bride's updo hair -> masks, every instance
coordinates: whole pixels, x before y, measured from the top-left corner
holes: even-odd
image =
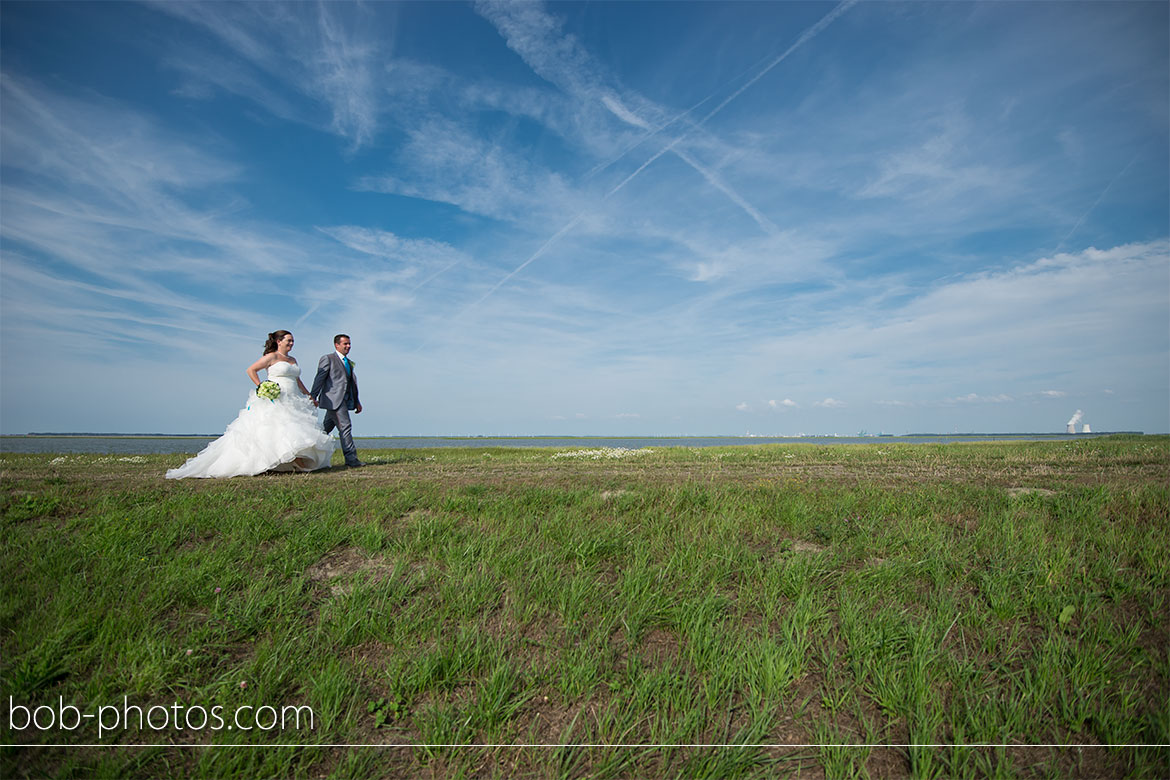
[[[264,355],[277,351],[277,345],[286,335],[290,335],[290,332],[286,330],[279,330],[268,334],[267,340],[264,347]]]

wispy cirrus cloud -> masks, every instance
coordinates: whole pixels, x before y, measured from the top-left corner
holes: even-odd
[[[449,244],[431,239],[414,239],[404,238],[389,231],[350,225],[316,228],[321,232],[354,250],[369,255],[394,261],[404,265],[445,265],[455,261],[463,262],[468,259],[465,253]]]
[[[1016,400],[1010,395],[1001,393],[993,395],[982,395],[975,393],[967,393],[969,394],[946,399],[943,403],[952,404],[989,403],[1008,403]]]
[[[141,272],[173,273],[200,266],[230,275],[243,255],[252,266],[275,270],[297,255],[292,244],[245,230],[231,215],[242,205],[233,195],[215,199],[239,173],[240,167],[198,148],[193,142],[162,133],[147,117],[105,101],[79,101],[5,75],[2,82],[5,116],[2,132],[6,166],[23,171],[20,183],[7,183],[3,190],[5,235],[93,275],[132,285],[139,284]],[[208,198],[216,202],[208,208],[192,204]],[[173,263],[176,257],[188,256],[191,265]],[[202,251],[191,251],[191,244],[202,246]]]
[[[572,96],[603,107],[615,117],[624,123],[642,130],[648,130],[668,119],[664,110],[640,95],[612,86],[612,78],[576,38],[563,32],[559,20],[538,3],[514,3],[497,0],[482,0],[474,7],[486,18],[497,27],[508,45],[539,75]]]
[[[1166,285],[1170,284],[1170,247],[1165,240],[1111,248],[1047,256],[1000,271],[978,273],[937,285],[893,309],[860,307],[848,317],[799,330],[766,343],[754,359],[784,366],[819,365],[825,382],[861,371],[873,376],[871,390],[898,402],[1007,403],[1016,395],[995,388],[1008,383],[1052,381],[1053,376],[1079,386],[1094,386],[1093,376],[1109,377],[1122,373],[1119,366],[1139,356],[1148,380],[1156,382],[1170,340],[1164,330]],[[937,390],[969,380],[977,375],[980,387],[958,396]],[[1082,360],[1085,354],[1096,356],[1092,367]],[[914,397],[895,392],[913,389]]]
[[[924,128],[926,133],[907,147],[882,154],[875,161],[878,173],[857,192],[861,198],[894,197],[921,203],[930,203],[957,198],[975,191],[992,192],[1012,185],[1005,170],[992,169],[968,148],[971,138],[971,131],[960,112],[951,109],[930,122],[940,126]]]
[[[392,388],[384,413],[372,402],[366,426],[400,432],[399,415],[419,432],[555,432],[558,415],[580,432],[737,433],[745,420],[795,430],[1044,430],[1027,416],[1080,407],[1104,429],[1100,407],[1165,420],[1167,278],[1165,9],[1155,5],[920,4],[675,5],[603,4],[297,4],[15,5],[5,13],[2,232],[4,346],[41,332],[51,349],[79,347],[124,371],[185,370],[172,338],[209,368],[254,360],[256,334],[293,324],[301,351],[339,331],[353,334],[368,388]],[[241,372],[206,382],[230,394]],[[215,430],[223,410],[193,428]]]
[[[243,167],[200,146],[196,140],[161,128],[152,118],[109,100],[70,97],[6,74],[0,80],[5,116],[0,138],[8,177],[2,191],[6,332],[10,336],[31,330],[109,344],[121,351],[168,348],[178,333],[199,333],[210,336],[195,347],[201,350],[233,333],[256,329],[262,316],[254,303],[245,303],[253,289],[268,290],[281,279],[280,296],[295,299],[309,294],[302,275],[318,268],[318,247],[302,231],[256,220],[234,189]],[[207,300],[209,290],[217,290],[216,303]],[[414,246],[416,258],[429,247]],[[63,306],[74,313],[63,317]]]
[[[153,3],[153,7],[206,29],[236,56],[231,66],[215,51],[195,52],[189,47],[168,57],[171,64],[186,74],[185,95],[201,96],[206,87],[217,87],[254,100],[282,119],[297,115],[288,100],[269,84],[281,84],[315,100],[329,108],[329,128],[357,148],[372,141],[379,128],[382,105],[379,81],[394,41],[371,35],[366,25],[367,12],[359,5],[320,3],[313,5],[297,3],[234,4],[222,3],[163,3]],[[242,60],[262,73],[263,78],[237,72]]]
[[[374,175],[361,178],[355,184],[357,189],[399,195],[450,204],[470,213],[510,222],[530,222],[535,215],[549,218],[570,209],[581,200],[560,174],[531,162],[512,149],[477,136],[460,124],[436,118],[408,132],[409,139],[399,155],[401,164],[394,175]]]
[[[477,4],[477,10],[496,25],[511,48],[516,51],[535,72],[585,102],[600,104],[625,123],[647,131],[642,140],[646,140],[691,112],[665,109],[635,93],[625,91],[620,97],[615,89],[608,86],[609,78],[572,36],[563,34],[556,19],[537,4],[519,4],[485,1]],[[613,196],[665,153],[672,152],[700,175],[703,180],[738,206],[767,234],[774,235],[780,232],[774,223],[716,172],[701,163],[680,144],[693,131],[713,117],[801,46],[811,40],[853,4],[851,0],[841,4],[803,33],[785,52],[768,63],[751,79],[696,121],[682,123],[665,145],[607,192],[604,199]],[[708,268],[701,266],[700,273],[706,278]],[[534,258],[530,257],[522,265],[529,265]],[[556,235],[565,233],[563,226]]]

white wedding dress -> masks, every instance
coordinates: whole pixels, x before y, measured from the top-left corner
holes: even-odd
[[[316,410],[307,396],[300,391],[297,382],[300,375],[300,366],[280,360],[267,370],[267,378],[279,385],[281,392],[278,398],[272,401],[258,397],[253,390],[244,408],[221,436],[180,467],[166,471],[166,479],[193,478],[218,478],[258,474],[270,471],[312,471],[329,466],[337,442],[323,431],[317,420]]]

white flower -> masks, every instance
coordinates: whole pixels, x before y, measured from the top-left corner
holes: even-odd
[[[594,460],[599,460],[603,458],[612,459],[647,454],[653,452],[653,449],[645,448],[634,450],[619,447],[615,448],[604,447],[593,450],[583,450],[555,453],[551,458],[586,458]]]
[[[266,380],[257,387],[256,392],[258,397],[273,401],[280,396],[281,392],[280,386],[272,380]]]

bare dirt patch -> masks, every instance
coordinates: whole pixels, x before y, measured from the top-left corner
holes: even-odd
[[[385,578],[393,571],[394,565],[381,556],[370,557],[360,550],[352,547],[334,549],[305,572],[312,582],[328,585],[332,595],[342,595],[352,591],[352,585],[340,581],[351,580],[357,573],[370,572],[375,579]]]
[[[661,629],[654,629],[647,634],[641,644],[643,654],[649,659],[660,664],[674,664],[680,656],[682,641],[674,633]]]
[[[1016,497],[1024,495],[1029,495],[1033,494],[1043,496],[1049,496],[1056,495],[1056,491],[1041,488],[1031,487],[1009,487],[1006,492],[1012,497]]]

